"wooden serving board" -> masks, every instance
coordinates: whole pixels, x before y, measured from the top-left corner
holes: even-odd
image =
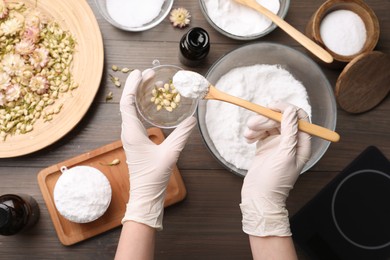
[[[124,215],[129,197],[129,177],[125,154],[120,140],[115,142],[49,167],[39,172],[38,177],[38,183],[59,239],[63,245],[68,246],[92,237],[121,225],[121,221]],[[64,166],[71,168],[80,165],[90,166],[98,169],[105,174],[109,181],[112,188],[112,197],[110,205],[105,214],[98,219],[92,222],[83,224],[75,223],[69,221],[60,215],[55,206],[53,195],[54,188],[57,181],[61,174],[60,168]],[[186,189],[179,171],[175,165],[168,186],[164,206],[166,207],[184,199],[186,195]],[[154,143],[159,144],[164,140],[164,136],[161,130],[157,128],[150,128],[148,131],[149,137]],[[120,164],[112,166],[106,166],[100,165],[112,162],[115,159],[120,159]]]

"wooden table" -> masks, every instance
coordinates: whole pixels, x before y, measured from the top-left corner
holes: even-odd
[[[122,89],[115,88],[109,79],[110,67],[114,64],[131,68],[147,69],[155,58],[163,64],[171,64],[180,65],[178,58],[178,41],[187,30],[174,29],[166,18],[159,26],[145,32],[135,33],[121,31],[113,27],[99,14],[93,1],[88,0],[95,14],[103,34],[105,50],[105,69],[99,92],[87,114],[74,130],[53,145],[35,153],[17,158],[0,159],[0,194],[11,193],[26,193],[35,197],[41,208],[41,218],[36,227],[26,233],[11,237],[0,237],[0,259],[112,259],[115,253],[121,228],[117,228],[93,238],[70,247],[64,247],[58,240],[37,183],[37,174],[40,170],[49,166],[120,139],[121,123],[118,104]],[[164,219],[164,231],[157,234],[156,259],[252,259],[247,236],[241,231],[241,215],[239,207],[242,179],[228,172],[208,152],[203,142],[198,129],[195,129],[179,159],[178,163],[189,194],[185,201],[166,209]],[[390,155],[390,100],[388,98],[373,110],[356,116],[338,109],[337,131],[341,134],[341,142],[331,145],[321,160],[306,173],[301,176],[291,193],[287,205],[292,216],[362,151],[369,145],[376,145],[389,159]],[[186,7],[192,14],[191,27],[198,26],[205,28],[209,32],[212,44],[208,60],[204,65],[195,69],[200,73],[206,73],[208,69],[221,55],[242,45],[244,42],[232,40],[221,35],[208,24],[202,14],[197,0],[175,0],[174,7]],[[307,1],[301,0],[292,0],[288,14],[285,19],[302,32],[310,17],[324,1],[318,0]],[[374,10],[378,17],[381,28],[381,35],[376,49],[390,54],[390,20],[388,15],[390,4],[389,0],[366,0],[367,4]],[[290,46],[302,52],[307,52],[279,28],[259,41],[275,42]],[[332,70],[322,67],[333,87],[341,70]],[[113,101],[105,102],[105,96],[111,90],[114,94]],[[298,249],[299,259],[306,259],[304,253]]]

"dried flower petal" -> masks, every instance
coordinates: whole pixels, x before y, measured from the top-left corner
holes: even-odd
[[[113,97],[113,93],[110,91],[107,95],[105,99],[106,101],[106,102],[110,100],[112,100]]]
[[[5,97],[6,101],[15,101],[19,99],[21,93],[20,89],[21,90],[20,86],[18,84],[14,84],[14,85],[9,86],[6,91],[6,95]]]
[[[25,40],[30,41],[34,43],[38,42],[39,40],[40,29],[37,27],[27,27],[24,32],[23,36]]]
[[[43,48],[39,48],[34,50],[30,57],[30,63],[36,68],[40,68],[44,67],[47,63],[48,61],[48,57],[49,53],[47,49]]]
[[[22,40],[22,41],[16,44],[15,45],[15,52],[21,55],[27,55],[31,53],[35,48],[34,44],[30,41],[26,40]]]
[[[0,106],[4,106],[5,102],[6,102],[5,97],[5,96],[1,91],[0,93]]]
[[[9,53],[4,55],[2,60],[3,70],[11,76],[16,75],[21,75],[23,72],[25,64],[23,59],[22,58],[19,54],[15,54]]]
[[[0,0],[0,19],[2,19],[6,17],[8,13],[8,9],[6,5],[4,0]]]
[[[185,27],[190,24],[190,19],[189,19],[191,16],[188,10],[184,8],[175,8],[177,9],[173,9],[170,14],[170,18],[169,18],[172,23],[174,27],[184,28]]]
[[[10,81],[11,79],[8,75],[8,74],[4,72],[0,72],[0,91],[2,90],[6,90],[9,85],[10,85]]]
[[[38,94],[42,94],[46,93],[47,90],[49,86],[47,79],[41,76],[35,76],[31,78],[29,86],[30,86],[30,89]]]
[[[14,18],[10,19],[9,19],[2,23],[1,24],[0,28],[4,34],[5,35],[10,35],[10,36],[14,35],[19,32],[22,28],[22,24],[20,23],[18,19]]]

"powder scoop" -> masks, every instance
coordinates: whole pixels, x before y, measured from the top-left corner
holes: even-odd
[[[216,100],[227,102],[244,108],[279,122],[282,120],[282,113],[278,112],[237,97],[228,94],[219,90],[207,81],[208,80],[201,75],[195,72],[182,70],[176,73],[173,78],[173,84],[182,96],[189,98]],[[338,142],[340,138],[339,134],[329,129],[308,122],[303,120],[299,120],[298,125],[299,130],[332,142]]]

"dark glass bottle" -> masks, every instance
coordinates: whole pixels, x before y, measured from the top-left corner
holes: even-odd
[[[38,205],[34,198],[28,195],[22,194],[8,194],[0,196],[0,235],[4,235],[6,236],[13,235],[30,228],[38,221],[40,214]]]
[[[180,41],[180,48],[179,59],[181,63],[187,66],[194,67],[200,65],[202,61],[206,58],[209,52],[210,48],[209,36],[207,32],[203,29],[199,27],[191,28],[186,34],[184,34]]]

